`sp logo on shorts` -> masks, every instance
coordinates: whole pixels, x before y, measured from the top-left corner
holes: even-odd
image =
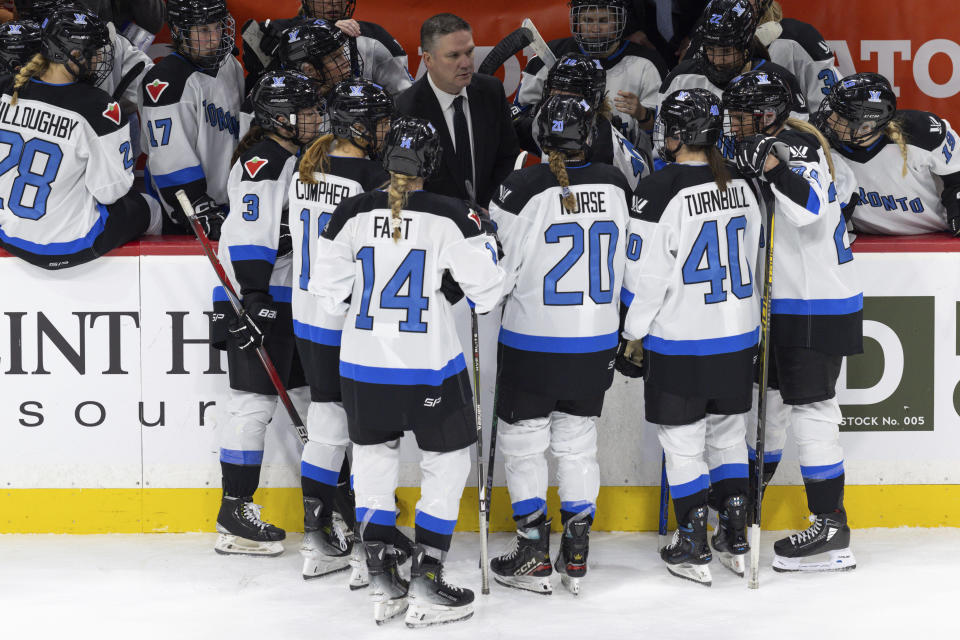
[[[169,82],[164,82],[158,79],[156,79],[145,85],[148,95],[154,104],[156,104],[165,90],[169,86]]]
[[[114,123],[114,124],[119,125],[121,120],[121,110],[119,104],[116,102],[111,102],[107,107],[102,114],[106,118]]]
[[[424,407],[430,407],[428,408],[437,407],[441,403],[442,397],[437,397],[435,398],[426,398],[423,404]]]

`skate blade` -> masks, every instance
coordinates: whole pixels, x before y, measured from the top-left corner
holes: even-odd
[[[496,582],[504,586],[521,590],[525,590],[542,595],[552,595],[552,587],[548,577],[522,576],[501,576],[494,573],[494,578]]]
[[[405,613],[408,609],[408,599],[404,596],[399,598],[389,599],[381,601],[374,601],[374,619],[377,625],[382,625],[395,618]]]
[[[677,577],[701,584],[708,587],[712,585],[712,576],[708,565],[695,565],[684,563],[686,564],[674,565],[667,564],[666,567],[671,574]]]
[[[726,552],[716,552],[719,560],[722,565],[741,578],[745,576],[745,554],[737,555]]]
[[[580,582],[582,580],[578,577],[571,577],[565,574],[561,574],[561,582],[563,585],[572,595],[577,596],[580,594]]]
[[[302,578],[306,580],[322,577],[345,571],[350,568],[350,562],[348,557],[328,556],[316,551],[308,552],[300,551],[304,556],[304,561],[302,571]]]
[[[281,541],[273,541],[269,542],[249,540],[241,537],[230,534],[220,533],[213,549],[219,554],[224,555],[242,555],[268,557],[273,557],[281,555],[284,551],[283,546]]]
[[[473,604],[456,607],[452,607],[439,604],[425,605],[419,605],[413,602],[407,610],[405,621],[406,626],[410,628],[418,628],[451,623],[471,618],[474,613]]]
[[[849,571],[856,568],[856,560],[849,547],[819,554],[814,556],[791,558],[775,555],[772,567],[776,572],[814,572]],[[829,558],[824,558],[825,553],[829,553]]]

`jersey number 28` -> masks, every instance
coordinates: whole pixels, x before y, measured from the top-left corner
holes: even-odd
[[[0,162],[0,177],[16,167],[17,175],[12,185],[8,201],[4,203],[0,202],[0,207],[7,206],[17,217],[33,220],[37,220],[46,214],[47,201],[51,191],[51,184],[58,174],[63,156],[61,149],[57,144],[38,138],[33,138],[26,142],[16,131],[0,130],[0,144],[9,145],[8,154]],[[27,187],[31,187],[32,206],[23,205],[24,197],[28,192]],[[43,162],[40,174],[34,171],[40,162]],[[46,158],[38,162],[37,154]]]

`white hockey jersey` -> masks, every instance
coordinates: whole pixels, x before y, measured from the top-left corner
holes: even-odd
[[[834,54],[829,45],[812,25],[790,18],[784,18],[780,23],[766,23],[758,29],[758,38],[764,29],[779,30],[779,35],[767,45],[771,61],[790,71],[796,78],[806,99],[808,110],[812,113],[818,109],[820,104],[840,77],[834,58]]]
[[[760,308],[753,281],[762,224],[762,211],[752,184],[731,167],[731,179],[721,190],[706,163],[672,163],[641,182],[633,198],[628,242],[626,275],[621,297],[627,308],[623,334],[627,340],[643,339],[648,384],[674,395],[713,398],[740,396],[753,385],[753,359],[759,339]]]
[[[117,97],[123,104],[125,108],[129,106],[135,108],[139,107],[139,99],[141,82],[146,73],[154,66],[153,60],[145,53],[136,47],[125,37],[117,33],[112,23],[108,23],[113,42],[114,54],[114,59],[111,73],[97,86],[112,96],[122,80],[138,63],[143,62],[144,67],[131,81],[121,95]]]
[[[243,71],[238,61],[230,56],[214,75],[203,72],[177,53],[172,53],[155,65],[144,77],[141,87],[141,145],[148,155],[147,169],[153,186],[160,195],[168,215],[176,211],[175,219],[183,221],[173,193],[183,188],[192,201],[207,195],[219,204],[227,204],[227,179],[231,169],[230,160],[238,140],[240,107],[243,88]]]
[[[555,397],[578,397],[603,391],[611,385],[613,373],[612,363],[618,343],[619,301],[624,268],[630,188],[622,175],[607,164],[567,164],[571,190],[578,204],[572,213],[561,204],[562,189],[546,163],[515,171],[507,177],[490,202],[490,213],[503,243],[506,299],[499,340],[501,346],[500,383]]]
[[[902,175],[903,161],[899,146],[884,136],[868,148],[858,149],[844,145],[834,149],[834,157],[840,155],[854,172],[859,195],[859,203],[853,212],[853,225],[857,232],[896,235],[909,235],[936,232],[948,230],[944,202],[960,189],[960,161],[952,162],[957,151],[957,135],[948,122],[929,112],[908,110],[900,110],[897,115],[905,134],[908,152],[907,175]]]
[[[120,106],[101,90],[85,84],[53,85],[33,79],[20,91],[17,105],[12,105],[12,76],[3,81],[0,99],[0,138],[4,146],[0,177],[0,239],[31,253],[41,255],[67,255],[89,248],[103,229],[108,215],[106,207],[128,193],[132,186],[134,161],[128,127],[122,119]]]
[[[400,430],[433,424],[469,403],[472,397],[466,363],[455,327],[452,309],[440,290],[443,273],[448,270],[481,314],[490,311],[500,299],[505,274],[496,263],[496,239],[482,232],[480,216],[460,200],[423,191],[411,192],[401,215],[401,239],[396,243],[391,236],[391,213],[386,192],[377,190],[348,199],[338,206],[317,243],[308,290],[317,295],[328,314],[347,315],[342,334],[340,371],[344,405],[351,427]]]

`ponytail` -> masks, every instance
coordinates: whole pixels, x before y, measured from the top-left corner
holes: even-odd
[[[730,173],[727,164],[724,159],[717,146],[712,145],[702,149],[706,156],[709,168],[716,184],[721,191],[726,190],[731,179]],[[691,147],[692,150],[696,150],[696,147]]]
[[[391,210],[391,217],[392,237],[395,243],[399,242],[401,235],[401,225],[402,219],[400,213],[403,208],[406,204],[409,183],[416,179],[416,177],[391,171],[390,176],[391,176],[388,190],[388,203]]]
[[[549,165],[551,171],[561,187],[561,198],[564,208],[569,212],[573,212],[576,207],[576,200],[569,188],[570,184],[565,164],[566,159],[566,155],[560,152],[554,151],[549,151]]]
[[[11,105],[17,105],[20,90],[28,83],[30,79],[44,74],[49,69],[51,62],[38,52],[25,64],[21,68],[15,77],[13,85],[13,92],[11,101]]]
[[[829,143],[821,131],[808,122],[789,117],[784,123],[792,129],[807,133],[816,137],[824,153],[828,165],[832,180],[836,181],[836,173],[831,150]]]
[[[299,167],[299,178],[301,182],[309,184],[315,184],[318,182],[313,175],[318,171],[322,174],[326,174],[329,169],[329,154],[328,149],[335,137],[331,132],[318,138],[312,142],[302,154]]]
[[[783,12],[782,7],[778,1],[774,0],[767,8],[764,14],[760,18],[757,23],[758,25],[770,22],[781,22],[783,18]]]
[[[883,132],[889,139],[898,145],[903,160],[902,171],[902,176],[906,177],[908,172],[908,153],[906,136],[900,121],[896,119],[892,120],[884,127]]]
[[[235,164],[241,155],[253,146],[261,141],[265,138],[267,131],[260,126],[253,124],[243,138],[239,142],[231,158],[230,163],[231,168]]]

